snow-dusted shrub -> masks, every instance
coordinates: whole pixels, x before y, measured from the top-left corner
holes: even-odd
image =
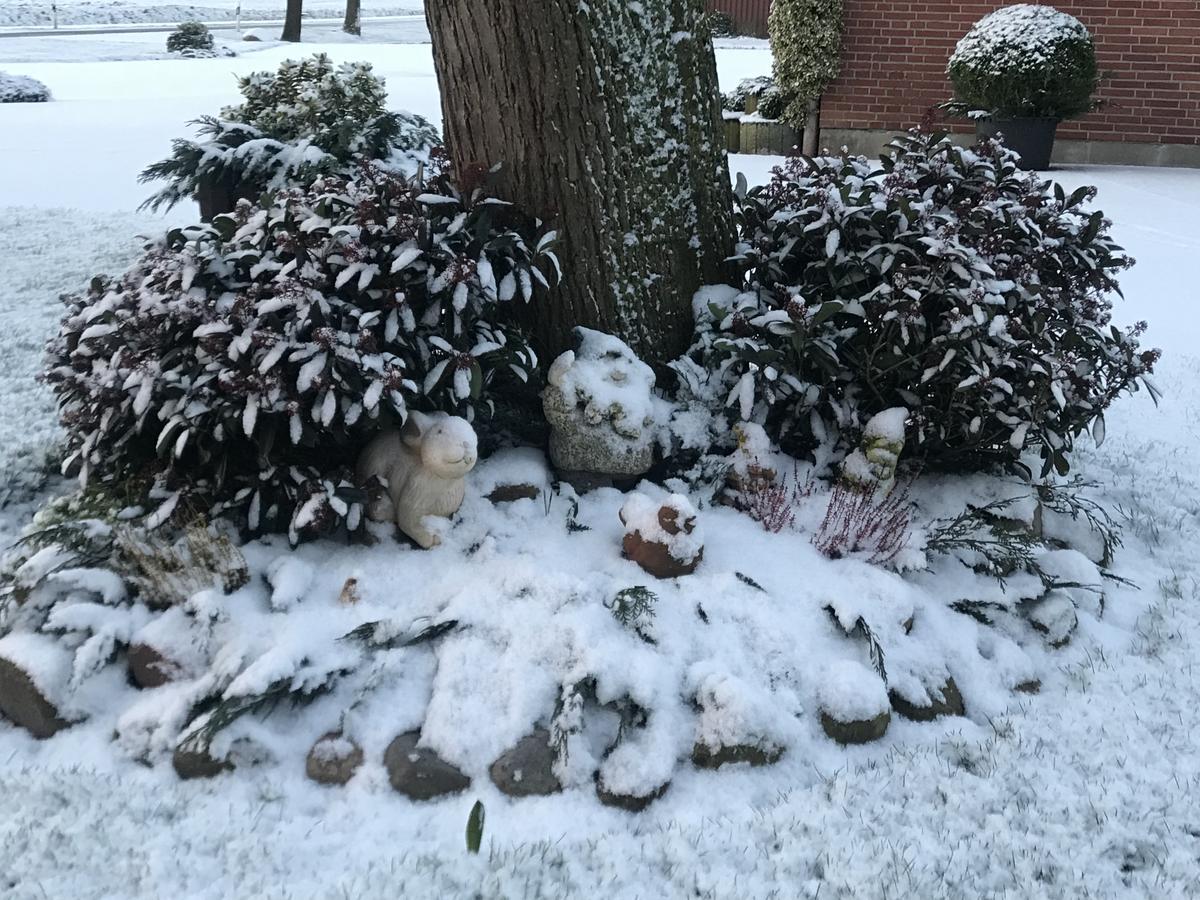
[[[69,451],[64,467],[105,483],[155,474],[155,497],[169,509],[182,501],[205,512],[230,515],[253,530],[287,530],[293,539],[360,522],[363,495],[351,477],[361,446],[382,423],[403,421],[409,407],[473,415],[502,371],[527,380],[537,361],[502,309],[509,301],[531,298],[552,234],[532,245],[533,231],[478,187],[463,194],[442,174],[408,180],[367,164],[354,183],[332,177],[277,195],[262,207],[243,201],[233,215],[218,217],[212,225],[176,229],[148,244],[140,260],[119,279],[95,278],[88,292],[66,297],[67,311],[58,336],[50,343],[46,379],[56,393]]]
[[[724,11],[709,11],[706,21],[711,37],[729,37],[736,36],[738,32],[735,21],[732,15]]]
[[[180,53],[186,51],[212,51],[214,46],[214,38],[206,25],[197,21],[180,23],[174,31],[168,35],[166,45],[168,52]]]
[[[773,78],[765,75],[741,80],[734,90],[723,95],[723,109],[735,112],[746,112],[749,99],[754,98],[757,102],[756,113],[764,118],[771,119],[781,119],[786,107],[786,100]]]
[[[51,94],[48,88],[38,80],[26,76],[16,75],[0,72],[0,103],[45,102],[51,100]]]
[[[697,308],[699,340],[692,356],[710,371],[708,391],[746,420],[765,422],[771,435],[797,453],[840,438],[842,450],[851,449],[866,419],[894,406],[908,409],[907,454],[939,466],[968,467],[1016,461],[1024,449],[1038,447],[1047,467],[1065,471],[1073,440],[1089,426],[1102,437],[1104,409],[1150,374],[1159,353],[1138,349],[1143,324],[1125,331],[1112,326],[1110,293],[1118,289],[1116,274],[1133,263],[1109,236],[1110,221],[1086,207],[1095,189],[1082,188],[1069,195],[1018,170],[1015,155],[990,142],[974,150],[958,149],[942,136],[914,133],[897,139],[879,164],[860,158],[791,159],[775,171],[769,184],[739,195],[740,257],[747,271],[742,294],[703,294]]]
[[[953,105],[967,111],[983,111],[1008,117],[1052,117],[1064,119],[1082,115],[1093,108],[1092,96],[1099,81],[1093,37],[1084,25],[1075,18],[1049,6],[1021,4],[999,8],[978,21],[958,43],[946,69],[955,89],[956,98]]]
[[[828,84],[837,78],[840,68],[841,38],[844,0],[773,0],[768,21],[774,62],[775,78],[786,101],[783,117],[797,127],[803,126],[808,117],[811,104],[818,100]]]
[[[374,75],[368,63],[348,63],[337,66],[323,53],[306,59],[284,61],[277,72],[257,72],[238,80],[244,103],[223,109],[219,117],[205,116],[196,121],[199,140],[176,139],[169,157],[146,168],[139,177],[143,183],[166,180],[167,184],[142,205],[153,210],[195,197],[206,182],[226,185],[231,194],[255,199],[264,192],[292,186],[306,187],[322,175],[352,176],[362,161],[373,160],[399,172],[411,172],[441,142],[437,129],[419,115],[387,111],[385,82]]]

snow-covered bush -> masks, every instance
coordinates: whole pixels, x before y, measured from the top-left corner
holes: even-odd
[[[797,453],[840,438],[842,451],[852,448],[866,419],[891,407],[908,409],[907,454],[940,466],[967,468],[1017,460],[1024,449],[1038,447],[1047,467],[1065,471],[1073,440],[1089,426],[1102,437],[1104,409],[1150,373],[1159,353],[1138,349],[1143,324],[1124,331],[1111,325],[1111,292],[1118,290],[1116,274],[1133,263],[1111,239],[1108,219],[1086,207],[1096,191],[1084,187],[1069,195],[1017,170],[1016,156],[991,141],[974,150],[959,149],[942,136],[914,133],[896,140],[880,165],[863,158],[788,159],[766,186],[739,193],[740,258],[747,270],[742,292],[708,292],[697,297],[699,340],[691,358],[709,370],[708,392],[747,420],[765,422],[772,436]]]
[[[257,72],[238,80],[244,103],[223,109],[219,117],[205,116],[196,121],[200,140],[176,139],[170,157],[146,168],[139,177],[142,182],[167,181],[166,185],[143,204],[150,209],[172,206],[197,195],[206,183],[224,184],[230,195],[256,199],[264,192],[292,186],[306,187],[321,175],[352,175],[363,160],[373,160],[404,174],[412,171],[441,142],[437,129],[420,116],[386,110],[386,87],[367,63],[348,63],[337,66],[323,53],[306,59],[284,61],[277,72]]]
[[[736,22],[731,14],[724,11],[715,10],[708,12],[706,21],[711,37],[731,37],[737,35]]]
[[[754,98],[757,102],[755,112],[764,118],[775,119],[782,117],[786,107],[786,99],[776,84],[774,79],[768,76],[760,76],[741,80],[734,90],[722,95],[723,109],[734,112],[746,112],[749,99]]]
[[[166,45],[168,52],[179,53],[186,51],[212,52],[214,45],[214,38],[206,25],[197,21],[179,23],[175,31],[168,35]]]
[[[0,72],[0,103],[41,102],[48,102],[51,98],[50,91],[43,83],[27,76],[16,75]]]
[[[50,343],[46,378],[56,394],[69,452],[64,467],[107,483],[154,474],[156,502],[230,515],[253,530],[287,530],[293,540],[360,520],[362,496],[351,475],[358,450],[382,422],[403,420],[409,406],[473,416],[501,371],[528,379],[537,361],[502,309],[509,301],[531,298],[535,283],[548,283],[535,263],[551,259],[549,234],[533,245],[533,230],[480,188],[461,194],[445,175],[405,179],[367,163],[355,182],[329,177],[304,190],[283,191],[261,207],[244,200],[233,215],[218,217],[212,225],[177,229],[148,244],[141,259],[120,279],[96,278],[86,293],[66,297],[67,311],[58,336]]]
[[[957,94],[953,105],[965,111],[983,111],[1008,117],[1051,117],[1066,119],[1091,111],[1098,78],[1094,41],[1086,27],[1074,17],[1048,6],[1021,4],[1002,7],[979,20],[959,42],[946,69]]]
[[[783,118],[797,127],[802,127],[808,118],[811,105],[818,100],[828,84],[837,78],[840,68],[841,38],[844,0],[773,0],[768,23],[774,62],[774,75],[786,102]]]

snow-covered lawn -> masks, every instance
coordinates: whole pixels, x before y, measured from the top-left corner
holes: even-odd
[[[252,0],[248,4],[235,0],[204,0],[198,3],[149,3],[136,0],[64,0],[55,4],[25,0],[0,0],[0,26],[50,26],[54,20],[52,6],[57,5],[59,27],[88,24],[172,23],[197,20],[206,22],[231,21],[237,17],[239,9],[243,20],[283,20],[287,4],[281,0]],[[406,14],[422,11],[420,2],[372,2],[368,0],[362,4],[362,16],[379,16]],[[338,18],[344,15],[345,3],[326,3],[316,2],[305,5],[304,16],[314,18]]]
[[[475,498],[472,525],[449,546],[405,569],[402,597],[388,597],[386,546],[348,553],[314,578],[314,591],[334,596],[348,574],[362,574],[364,608],[412,614],[426,601],[450,597],[489,639],[474,646],[479,668],[447,666],[470,679],[445,686],[436,706],[444,738],[476,778],[467,794],[418,807],[391,791],[378,758],[379,743],[420,720],[420,710],[365,708],[369,763],[346,789],[317,788],[302,776],[309,733],[285,748],[275,730],[257,735],[279,750],[279,762],[205,782],[180,783],[167,763],[149,769],[112,752],[111,720],[86,723],[43,744],[0,722],[0,895],[7,897],[614,897],[1189,897],[1200,879],[1200,692],[1194,661],[1200,649],[1200,480],[1195,463],[1200,431],[1200,326],[1190,300],[1200,276],[1200,239],[1191,225],[1200,202],[1200,171],[1078,168],[1056,174],[1069,188],[1089,182],[1139,265],[1126,276],[1120,321],[1150,320],[1149,342],[1168,351],[1156,380],[1166,396],[1158,410],[1143,391],[1108,414],[1108,441],[1078,450],[1076,469],[1103,486],[1103,498],[1126,524],[1126,543],[1114,567],[1141,589],[1112,589],[1104,619],[1087,618],[1068,648],[1037,655],[1040,695],[1008,695],[976,685],[986,702],[970,715],[925,725],[896,721],[882,743],[847,751],[817,737],[811,722],[786,723],[789,751],[775,767],[707,772],[680,766],[666,795],[637,817],[600,806],[587,787],[546,798],[507,800],[486,780],[486,764],[524,724],[526,709],[488,706],[489,680],[497,698],[528,697],[544,671],[507,671],[492,647],[522,641],[547,648],[546,670],[558,664],[535,615],[554,599],[538,594],[588,560],[603,588],[618,586],[630,566],[605,549],[619,533],[613,496],[600,496],[580,511],[593,530],[564,541],[550,533],[547,513],[528,502],[503,517]],[[148,190],[135,182],[139,168],[163,155],[184,121],[235,99],[233,73],[273,67],[293,49],[270,48],[236,59],[6,66],[48,83],[56,102],[0,111],[0,388],[0,470],[13,500],[0,514],[0,542],[28,510],[28,486],[55,431],[50,398],[32,379],[58,311],[56,296],[131,257],[134,233],[163,224],[132,211]],[[710,550],[689,591],[710,594],[714,628],[754,594],[720,572],[749,571],[780,597],[794,578],[797,604],[828,588],[832,565],[801,546],[799,571],[770,558],[771,541],[743,546],[733,512],[714,510],[705,522]],[[361,44],[304,47],[372,61],[388,79],[393,105],[440,119],[428,47]],[[763,632],[763,646],[789,646],[806,672],[830,649],[817,618],[792,617],[773,635],[763,609],[745,617]],[[724,86],[770,67],[761,50],[723,48],[718,54]],[[487,805],[486,853],[472,858],[463,849],[467,814],[477,798]],[[512,607],[479,614],[469,601],[511,588],[515,576],[537,587]],[[516,570],[495,560],[524,540],[547,542]],[[436,563],[475,545],[470,571],[439,572]],[[739,156],[731,164],[758,181],[772,160]],[[405,672],[416,680],[433,678],[424,657]],[[696,653],[675,643],[662,633],[663,656]],[[739,648],[713,646],[710,655],[731,665]],[[655,669],[634,640],[629,660]],[[328,616],[331,630],[354,615],[339,608]],[[580,635],[605,633],[589,619],[575,624]],[[279,546],[246,551],[257,566]],[[977,653],[976,629],[956,627]],[[669,611],[657,625],[671,630],[679,615]],[[871,590],[874,576],[841,589]],[[469,726],[485,726],[472,747]]]

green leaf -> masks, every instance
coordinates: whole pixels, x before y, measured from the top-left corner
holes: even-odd
[[[471,811],[466,828],[466,841],[468,853],[478,854],[480,850],[484,833],[485,817],[485,808],[481,801],[476,801]]]
[[[813,318],[812,323],[815,326],[823,323],[844,309],[844,304],[840,301],[828,301],[822,304]]]

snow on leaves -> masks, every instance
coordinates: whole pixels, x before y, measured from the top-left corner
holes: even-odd
[[[691,356],[708,370],[711,399],[745,420],[764,422],[777,439],[798,450],[811,449],[841,432],[849,445],[869,417],[889,407],[903,407],[911,413],[907,437],[911,453],[934,462],[971,467],[982,462],[1016,460],[1025,449],[1038,448],[1047,470],[1066,471],[1073,440],[1088,429],[1103,436],[1103,411],[1121,394],[1135,389],[1152,370],[1159,353],[1138,348],[1142,325],[1123,331],[1111,325],[1111,293],[1117,290],[1116,274],[1133,263],[1112,240],[1103,213],[1086,208],[1095,191],[1085,187],[1069,195],[1017,170],[1014,156],[993,143],[967,151],[936,135],[914,133],[896,140],[880,165],[863,158],[790,159],[766,185],[739,198],[740,258],[747,272],[742,288],[698,304],[698,341]]]
[[[358,525],[362,501],[347,468],[363,438],[385,421],[405,419],[409,405],[472,417],[501,371],[527,380],[537,360],[501,307],[505,297],[531,297],[534,283],[547,282],[537,264],[556,265],[550,243],[496,221],[506,207],[487,202],[481,188],[464,195],[440,173],[408,180],[366,163],[355,181],[327,177],[305,190],[282,191],[260,207],[243,201],[235,213],[209,225],[174,230],[147,245],[141,260],[120,279],[96,278],[86,294],[69,297],[60,335],[51,343],[45,379],[54,387],[71,448],[65,467],[107,480],[154,473],[167,483],[170,496],[200,499],[213,513],[234,512],[253,530],[287,530],[294,541],[341,523]]]

